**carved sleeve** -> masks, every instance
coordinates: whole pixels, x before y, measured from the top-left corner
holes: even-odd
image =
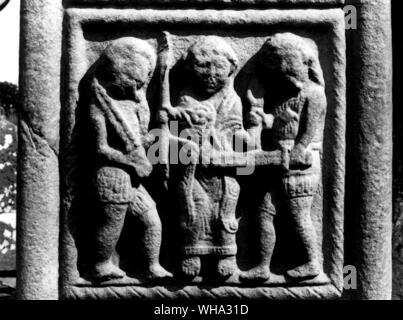
[[[132,165],[127,158],[122,152],[117,150],[110,147],[107,140],[107,132],[106,121],[104,116],[102,112],[93,104],[91,104],[90,109],[90,121],[92,133],[94,138],[95,148],[95,152],[97,157],[100,161],[104,161],[113,162],[119,165],[123,165],[125,166],[132,167]]]
[[[296,143],[297,145],[301,145],[306,148],[312,143],[314,139],[317,134],[317,130],[326,110],[326,97],[322,87],[318,87],[310,90],[303,112],[302,122],[300,126],[300,131]]]

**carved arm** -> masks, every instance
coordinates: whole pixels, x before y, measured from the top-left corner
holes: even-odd
[[[300,119],[305,122],[299,125],[302,130],[299,134],[294,148],[291,152],[290,157],[291,166],[305,166],[312,163],[311,154],[307,152],[307,148],[312,142],[317,132],[319,124],[326,108],[326,97],[322,89],[323,88],[314,88],[308,93],[309,97],[304,108],[305,115]]]
[[[130,173],[135,175],[140,178],[148,176],[152,170],[152,165],[148,160],[144,148],[136,148],[128,155],[109,146],[107,139],[107,130],[105,118],[101,111],[93,105],[90,106],[90,115],[92,127],[95,138],[95,142],[96,146],[95,151],[98,158],[102,161],[106,161],[114,163],[127,169]]]

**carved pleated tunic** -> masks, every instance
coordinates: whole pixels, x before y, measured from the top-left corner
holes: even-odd
[[[306,109],[309,102],[305,92],[300,92],[300,94],[281,103],[273,103],[269,108],[269,113],[273,114],[275,118],[272,128],[264,140],[266,144],[263,148],[270,150],[285,149],[291,151],[294,147],[296,141],[304,130],[306,130],[306,121],[312,121],[306,119]],[[303,170],[290,170],[282,174],[281,176],[283,190],[287,196],[294,198],[294,197],[313,196],[317,191],[318,186],[321,173],[321,168],[322,136],[325,113],[325,106],[320,110],[316,110],[321,114],[318,120],[316,131],[312,139],[307,148],[311,153],[313,158],[313,162],[310,168]],[[297,114],[299,119],[294,119],[288,122],[283,121],[278,115],[288,109],[289,109]]]
[[[92,111],[90,112],[93,116],[97,114],[103,117],[105,121],[106,137],[109,147],[120,152],[129,158],[136,158],[141,161],[132,164],[141,170],[141,165],[148,162],[145,151],[142,145],[142,141],[141,137],[147,133],[147,128],[150,116],[148,107],[145,102],[141,103],[136,103],[132,101],[116,101],[109,97],[104,89],[96,82],[92,85],[93,93],[92,101],[91,105]],[[92,195],[99,204],[111,204],[130,205],[129,210],[134,214],[143,214],[155,208],[155,203],[147,191],[141,184],[138,178],[133,178],[133,174],[127,170],[125,166],[114,161],[108,160],[103,156],[97,153],[99,146],[94,145],[93,156],[94,158],[92,180]]]
[[[236,233],[238,229],[238,222],[235,215],[240,188],[238,183],[233,177],[227,176],[223,171],[210,166],[196,165],[195,179],[192,186],[193,206],[190,210],[185,210],[181,218],[181,225],[185,235],[183,251],[187,255],[217,255],[230,256],[237,254]],[[219,152],[233,151],[232,141],[235,131],[243,129],[242,118],[242,105],[239,97],[233,89],[229,89],[224,99],[212,106],[209,102],[200,102],[190,96],[183,96],[180,101],[179,107],[191,110],[199,107],[203,103],[216,115],[210,115],[215,121],[203,127],[193,127],[203,142],[199,145],[203,154],[212,150]],[[205,137],[215,135],[215,144],[211,143],[211,139]]]

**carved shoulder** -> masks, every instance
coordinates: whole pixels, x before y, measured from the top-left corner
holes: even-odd
[[[319,111],[324,112],[326,111],[327,105],[327,100],[324,87],[316,84],[310,84],[312,85],[308,86],[304,92],[305,97],[309,108],[313,108]]]

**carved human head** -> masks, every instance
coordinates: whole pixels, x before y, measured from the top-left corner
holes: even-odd
[[[134,38],[128,37],[116,40],[107,47],[100,58],[100,63],[97,69],[96,75],[98,79],[112,97],[116,99],[125,99],[139,101],[139,96],[145,92],[152,77],[156,64],[156,54],[154,50],[146,41]]]
[[[322,70],[320,66],[318,50],[317,46],[313,40],[301,37],[291,33],[278,33],[267,40],[262,49],[262,58],[260,62],[263,70],[273,81],[277,82],[279,77],[292,82],[296,87],[302,87],[306,82],[311,81],[323,86],[324,85],[323,74]]]
[[[213,94],[221,90],[224,86],[228,84],[238,67],[238,60],[234,51],[230,45],[222,39],[216,36],[206,36],[200,38],[189,50],[187,58],[188,65],[196,83],[198,89],[207,94]]]

